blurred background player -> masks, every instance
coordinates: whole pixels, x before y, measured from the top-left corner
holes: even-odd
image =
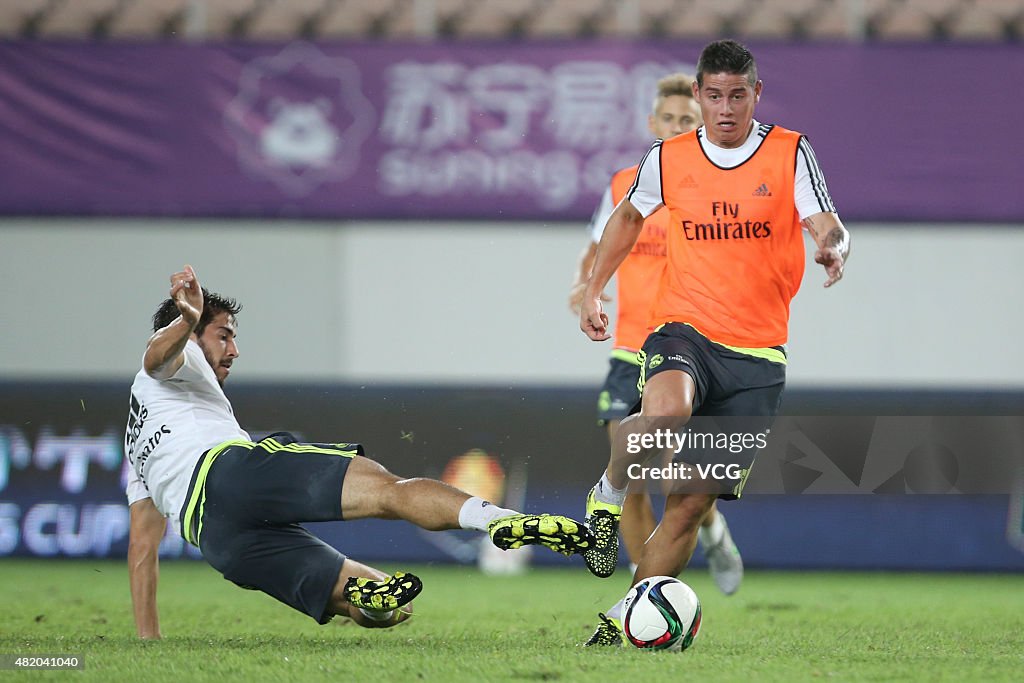
[[[582,301],[580,328],[594,341],[608,340],[608,318],[602,309],[601,293],[642,232],[645,218],[663,206],[669,209],[673,229],[668,233],[667,266],[651,313],[654,330],[642,347],[642,412],[624,419],[614,434],[608,468],[586,498],[587,522],[596,537],[592,548],[583,553],[589,569],[597,576],[610,576],[618,561],[617,531],[628,484],[627,467],[656,455],[654,448],[628,449],[634,437],[660,430],[678,431],[695,415],[746,417],[749,431],[766,429],[779,407],[785,382],[789,305],[800,285],[804,266],[803,227],[818,245],[814,260],[826,268],[826,288],[840,280],[849,250],[849,236],[838,217],[810,144],[802,134],[755,121],[753,115],[763,87],[752,53],[734,40],[715,41],[702,50],[693,90],[705,123],[697,130],[654,145],[641,162],[636,179],[606,225]],[[677,576],[688,563],[696,543],[697,529],[718,498],[739,498],[757,449],[748,449],[739,456],[727,454],[739,467],[738,476],[700,482],[698,488],[676,489],[666,497],[663,519],[647,542],[632,583],[654,575]],[[621,600],[605,615],[587,645],[611,645],[623,642],[618,624]]]
[[[637,355],[650,331],[650,313],[666,263],[666,236],[670,222],[669,211],[663,207],[644,220],[643,228],[631,250],[617,270],[617,309],[609,371],[598,399],[598,421],[607,427],[610,442],[617,426],[640,401],[640,364]],[[667,140],[697,128],[703,120],[693,92],[693,76],[676,72],[659,80],[648,123],[651,134],[657,139]],[[698,535],[716,585],[726,596],[738,591],[743,575],[742,560],[723,517],[714,504],[701,524]],[[606,190],[589,226],[590,239],[580,256],[569,298],[570,308],[579,316],[584,292],[605,226],[615,206],[623,199],[636,177],[637,165],[616,172]],[[637,481],[630,484],[622,509],[620,529],[630,562],[635,567],[640,561],[644,544],[658,525],[645,482]],[[602,294],[602,301],[611,300]]]
[[[391,576],[346,557],[299,525],[303,522],[372,518],[401,519],[430,530],[462,528],[488,532],[495,545],[507,550],[537,543],[568,555],[587,546],[589,535],[572,519],[549,515],[524,515],[492,504],[439,481],[423,478],[402,479],[362,454],[362,446],[352,443],[297,443],[291,434],[279,432],[254,443],[239,425],[222,388],[238,355],[236,315],[242,307],[233,300],[204,290],[190,265],[171,276],[170,298],[162,303],[153,317],[154,330],[132,388],[125,452],[132,466],[127,485],[130,524],[128,558],[129,580],[138,636],[149,639],[161,638],[157,607],[158,549],[170,517],[186,541],[200,548],[204,559],[227,579],[244,588],[259,590],[324,624],[339,614],[367,627],[391,627],[408,617],[407,606],[423,587],[417,576],[397,572]]]

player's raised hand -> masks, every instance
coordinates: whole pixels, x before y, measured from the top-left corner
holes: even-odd
[[[611,337],[607,330],[609,320],[603,309],[601,297],[596,298],[584,298],[582,304],[580,316],[580,325],[581,329],[591,340],[598,341],[604,341]]]
[[[824,283],[824,287],[828,288],[840,280],[843,276],[844,260],[841,253],[837,247],[824,247],[817,250],[814,258],[816,263],[821,264],[825,269],[829,279]]]
[[[204,300],[201,286],[193,268],[189,265],[185,265],[183,270],[175,273],[170,278],[171,285],[170,296],[174,301],[184,320],[193,325],[197,324],[202,314]]]

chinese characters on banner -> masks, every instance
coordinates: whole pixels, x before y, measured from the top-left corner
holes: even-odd
[[[385,70],[386,92],[378,135],[385,146],[377,167],[379,192],[394,197],[534,196],[543,208],[557,210],[600,195],[614,171],[638,163],[651,141],[647,123],[658,78],[687,66],[644,62],[629,68],[611,61],[564,61],[549,67],[508,61],[474,67],[451,61],[423,62],[403,61]]]

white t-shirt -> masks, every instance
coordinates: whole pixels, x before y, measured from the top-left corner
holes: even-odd
[[[131,391],[130,411],[125,439],[125,453],[132,465],[126,489],[129,505],[143,498],[152,497],[155,506],[163,515],[171,518],[177,529],[179,515],[196,464],[205,451],[228,440],[249,440],[249,435],[238,425],[231,406],[198,344],[190,339],[184,348],[184,363],[174,376],[165,380],[152,379],[143,369],[136,375]]]
[[[609,186],[605,188],[598,206],[592,216],[588,229],[592,240],[595,244],[599,243],[603,234],[604,228],[615,207],[612,196],[610,183]]]
[[[805,137],[801,137],[798,144],[794,190],[794,200],[800,219],[822,212],[836,212],[835,207],[829,194],[825,180],[809,142]],[[646,218],[662,206],[662,198],[660,152],[661,141],[658,140],[644,158],[638,170],[636,182],[627,195],[634,207]],[[707,138],[704,125],[697,130],[698,141],[708,159],[717,166],[728,169],[733,168],[747,161],[758,149],[771,127],[754,120],[750,135],[741,147],[728,149],[717,146]],[[602,232],[607,219],[606,215],[600,225]]]

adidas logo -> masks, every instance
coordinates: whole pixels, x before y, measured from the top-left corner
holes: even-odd
[[[770,197],[772,196],[771,192],[765,183],[763,183],[753,192],[753,196],[758,197]]]
[[[692,175],[687,175],[680,183],[680,187],[689,189],[696,188],[698,185]]]

